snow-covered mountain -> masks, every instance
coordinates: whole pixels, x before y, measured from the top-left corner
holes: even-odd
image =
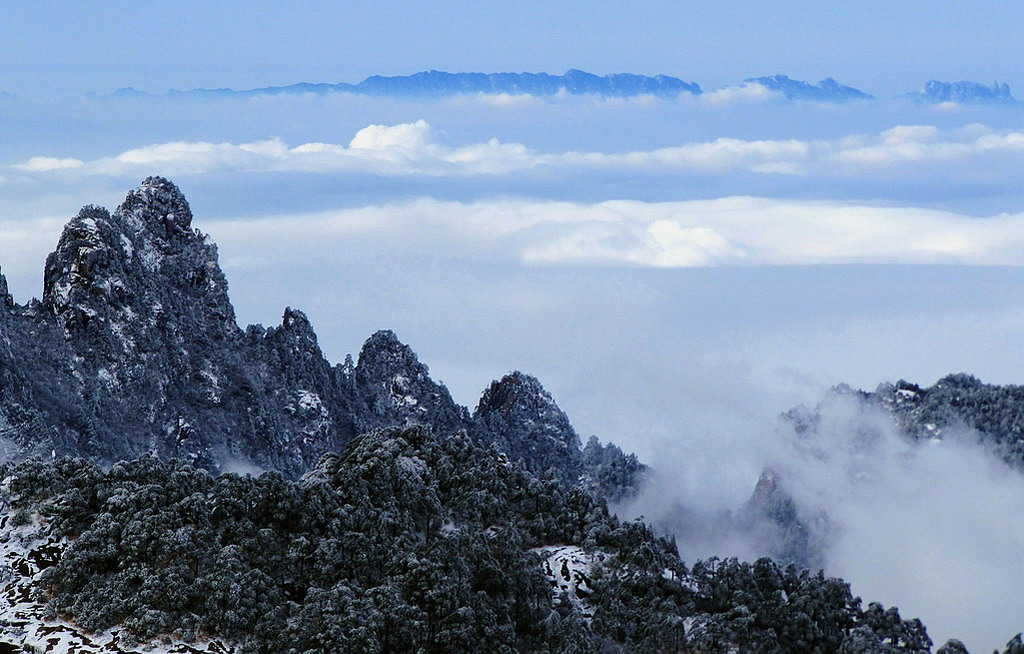
[[[113,212],[87,205],[66,226],[54,252],[46,259],[43,300],[15,305],[0,274],[0,440],[8,457],[81,455],[108,464],[152,452],[162,458],[176,457],[213,471],[240,466],[279,471],[292,478],[304,473],[325,453],[339,451],[359,433],[380,427],[425,424],[444,434],[466,429],[482,442],[497,442],[537,472],[553,467],[561,479],[584,478],[585,454],[564,413],[536,380],[516,372],[511,378],[530,381],[516,387],[516,411],[504,412],[499,425],[486,410],[476,416],[454,402],[444,385],[434,381],[415,353],[388,330],[371,335],[356,360],[332,365],[323,355],[311,324],[301,311],[286,308],[280,326],[239,328],[214,243],[192,225],[192,210],[178,188],[165,178],[149,177]],[[599,455],[592,457],[596,480],[601,458],[613,457],[627,473],[625,488],[636,484],[643,466],[614,448],[597,445]],[[535,434],[547,433],[563,456],[551,458],[546,451],[517,443],[536,440]]]
[[[515,371],[488,385],[474,411],[458,405],[408,346],[387,330],[370,336],[355,359],[328,363],[306,315],[288,307],[279,326],[238,327],[215,245],[195,227],[190,206],[173,182],[153,176],[131,192],[116,210],[87,205],[68,223],[45,266],[43,299],[18,305],[0,274],[0,439],[7,462],[0,466],[0,650],[209,652],[258,651],[478,652],[480,643],[494,643],[490,651],[768,651],[927,652],[932,644],[923,624],[873,602],[864,608],[845,582],[806,570],[820,565],[832,534],[828,514],[801,506],[785,475],[767,471],[730,523],[734,533],[761,538],[777,560],[708,559],[684,566],[675,543],[640,520],[622,522],[606,506],[636,491],[646,470],[633,456],[591,437],[585,446],[554,398],[530,375]],[[904,438],[937,439],[949,425],[969,425],[1009,463],[1021,467],[1020,387],[990,387],[967,375],[953,375],[929,389],[902,382],[867,393],[837,388],[864,409],[885,411]],[[822,419],[820,408],[785,414],[795,437],[816,453],[827,445],[813,439]],[[855,422],[842,436],[855,440],[872,436]],[[272,471],[256,477],[221,472],[255,467]],[[952,640],[941,652],[964,651]]]

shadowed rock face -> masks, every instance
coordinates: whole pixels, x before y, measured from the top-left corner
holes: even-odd
[[[300,310],[286,309],[280,326],[238,328],[215,244],[192,225],[193,214],[181,191],[167,179],[152,176],[131,192],[115,211],[87,205],[68,223],[45,265],[43,298],[20,307],[10,299],[5,279],[0,275],[0,452],[5,457],[66,454],[84,456],[108,463],[152,452],[163,458],[177,457],[212,470],[258,467],[298,477],[327,452],[340,450],[360,431],[395,425],[427,424],[442,434],[465,430],[483,442],[496,442],[513,458],[536,470],[555,467],[560,478],[576,483],[584,470],[582,448],[568,420],[536,379],[516,372],[488,388],[475,417],[454,402],[444,385],[434,381],[413,351],[388,330],[375,333],[362,346],[357,364],[333,365],[324,358],[311,323]]]

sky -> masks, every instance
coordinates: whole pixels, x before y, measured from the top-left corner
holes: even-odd
[[[853,12],[844,3],[797,0],[789,2],[738,1],[558,2],[525,1],[483,4],[460,0],[438,4],[417,2],[296,2],[283,7],[277,2],[253,1],[241,9],[232,3],[189,0],[154,9],[123,1],[69,5],[55,0],[29,4],[9,2],[0,36],[5,47],[0,55],[1,84],[11,93],[108,92],[125,85],[156,92],[170,88],[223,87],[245,88],[302,81],[357,81],[372,74],[407,74],[420,70],[549,71],[578,68],[598,73],[629,72],[676,75],[714,89],[749,77],[784,72],[795,78],[817,80],[830,76],[878,95],[906,93],[935,77],[1004,81],[1021,86],[1017,33],[1023,8],[1012,0],[989,0],[978,3],[866,0]]]
[[[1004,608],[1024,582],[1018,530],[1022,479],[961,442],[910,453],[894,433],[877,443],[871,487],[854,484],[859,463],[844,447],[849,422],[835,420],[833,457],[809,460],[778,427],[777,415],[798,403],[814,406],[834,383],[870,389],[903,378],[926,385],[951,372],[969,372],[990,383],[1022,383],[1024,308],[1024,107],[917,104],[902,97],[932,79],[1007,82],[1021,98],[1024,6],[1017,2],[946,3],[834,2],[451,3],[245,3],[179,2],[160,10],[119,2],[69,4],[46,2],[7,4],[0,30],[0,134],[0,267],[20,303],[40,293],[43,264],[65,222],[87,203],[114,208],[145,176],[160,174],[176,181],[192,205],[195,226],[216,241],[241,323],[277,324],[286,305],[307,311],[330,360],[340,361],[376,329],[394,329],[462,403],[473,406],[489,381],[517,368],[538,376],[584,435],[615,441],[657,466],[670,496],[712,514],[742,506],[765,465],[788,468],[799,500],[826,510],[843,529],[826,565],[863,597],[898,605],[903,616],[921,616],[937,644],[956,635],[977,651],[1000,647],[1023,626]],[[370,75],[404,75],[424,70],[561,73],[571,68],[604,73],[668,74],[701,84],[705,94],[672,99],[508,96],[386,99],[345,94],[240,98],[163,96],[168,89],[254,88],[303,82],[357,82]],[[838,105],[791,101],[743,79],[778,73],[814,82],[831,76],[878,99]],[[104,97],[122,86],[142,89],[154,97]],[[914,542],[921,557],[908,558],[893,533]],[[950,578],[970,601],[950,603]],[[986,511],[943,511],[972,503]],[[991,534],[985,545],[967,536]]]

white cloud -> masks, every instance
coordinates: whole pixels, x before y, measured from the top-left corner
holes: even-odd
[[[405,201],[323,211],[223,220],[197,219],[196,226],[211,233],[225,253],[225,266],[256,266],[263,262],[285,262],[292,256],[328,261],[355,240],[362,251],[388,256],[399,253],[429,253],[433,257],[485,261],[499,260],[545,266],[645,267],[662,268],[878,263],[1024,266],[1024,213],[978,217],[934,209],[735,196],[708,200],[657,202],[614,200],[590,203],[536,199],[492,198],[468,202],[438,200],[427,197]],[[39,263],[53,246],[64,220],[51,217],[35,220],[23,211],[0,222],[0,262],[9,270],[24,266],[26,275],[36,276]]]
[[[484,93],[469,95],[458,95],[447,98],[443,101],[450,105],[473,105],[480,104],[502,108],[530,108],[543,104],[545,100],[537,96],[529,94]]]
[[[698,95],[698,101],[712,105],[726,105],[746,103],[758,103],[773,99],[780,100],[785,98],[782,94],[771,90],[759,83],[754,82],[735,86],[728,86]]]
[[[100,159],[89,163],[89,172],[110,175],[129,174],[136,171],[169,169],[177,175],[201,174],[221,170],[255,170],[264,169],[274,161],[286,158],[290,154],[287,146],[278,139],[237,145],[228,143],[188,142],[173,142],[142,147],[126,151],[115,157]]]
[[[84,162],[75,158],[58,158],[42,156],[34,156],[22,163],[15,166],[17,169],[29,172],[45,172],[59,170],[64,170],[78,168],[84,165]]]
[[[13,168],[25,173],[42,174],[57,170],[75,170],[80,174],[140,176],[157,169],[164,175],[179,176],[221,171],[247,172],[282,171],[317,173],[363,172],[384,175],[421,175],[443,177],[494,175],[539,170],[578,174],[618,171],[634,174],[675,175],[693,173],[724,175],[741,172],[779,176],[889,178],[895,170],[903,177],[916,175],[933,181],[937,174],[955,181],[964,176],[949,166],[959,164],[973,175],[1009,180],[1014,166],[1024,165],[1024,131],[998,131],[977,124],[950,131],[922,125],[897,126],[873,135],[853,135],[831,140],[721,138],[653,149],[625,152],[570,151],[550,153],[540,152],[519,143],[506,143],[497,139],[455,146],[444,143],[443,136],[424,120],[392,125],[373,124],[357,131],[347,145],[314,141],[291,147],[279,138],[242,144],[176,141],[135,148],[115,156],[87,161],[71,158],[33,157]]]
[[[237,250],[273,257],[284,242],[302,251],[330,256],[340,238],[356,234],[371,247],[385,252],[408,247],[431,251],[444,250],[454,256],[511,258],[529,264],[672,267],[747,265],[801,265],[827,263],[863,263],[1024,265],[1024,213],[981,218],[928,209],[882,207],[730,196],[716,200],[654,203],[617,200],[589,204],[535,200],[494,199],[468,203],[422,199],[411,202],[237,222],[220,222],[210,229],[220,239],[243,239],[234,245]]]
[[[374,124],[358,131],[349,144],[349,148],[354,149],[384,150],[394,148],[399,148],[411,151],[420,151],[428,149],[436,143],[432,128],[424,120],[420,119],[414,123],[408,123],[391,126]]]
[[[843,142],[844,147],[836,148],[830,155],[831,160],[845,170],[882,170],[912,166],[916,164],[926,166],[939,164],[960,163],[967,165],[1002,164],[1006,155],[1016,160],[1024,158],[1024,132],[996,132],[977,125],[972,125],[949,133],[944,133],[931,126],[899,126],[883,131],[878,137],[870,139],[850,139]]]

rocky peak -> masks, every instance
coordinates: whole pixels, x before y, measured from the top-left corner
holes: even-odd
[[[531,418],[549,423],[557,423],[559,427],[569,426],[568,418],[559,408],[552,397],[535,377],[518,371],[514,371],[504,376],[500,381],[493,381],[483,394],[476,409],[476,415],[499,413],[508,416],[519,413],[528,414]]]
[[[760,508],[765,506],[778,493],[782,492],[777,479],[775,471],[771,468],[767,468],[762,472],[751,496],[748,503],[752,506]]]
[[[986,85],[975,82],[967,81],[948,82],[936,80],[931,80],[926,83],[921,91],[910,96],[920,101],[932,103],[951,102],[961,104],[992,104],[1015,105],[1017,102],[1007,84],[994,82],[990,85]]]
[[[859,99],[871,99],[870,95],[852,87],[842,85],[832,78],[827,78],[815,84],[804,81],[792,79],[785,75],[779,74],[771,76],[759,77],[746,79],[744,83],[755,83],[774,91],[781,92],[787,99],[804,100],[818,102],[835,102]]]
[[[813,569],[821,566],[829,525],[827,516],[820,512],[806,516],[786,487],[784,477],[771,468],[766,468],[762,473],[750,497],[738,514],[738,526],[746,531],[772,558],[785,563],[794,563],[800,567]]]
[[[417,374],[427,374],[427,367],[420,363],[416,355],[409,346],[401,342],[392,330],[379,330],[369,337],[362,346],[358,359],[357,369],[361,369],[365,372],[381,368],[394,369],[399,369]]]
[[[285,346],[292,354],[301,358],[307,358],[311,356],[322,358],[316,334],[307,316],[302,311],[288,307],[284,311],[280,328],[268,330],[266,337],[271,339]]]
[[[484,392],[474,414],[478,440],[496,442],[513,460],[521,458],[533,472],[542,472],[550,468],[565,482],[575,484],[579,479],[582,463],[582,449],[580,441],[567,416],[534,376],[515,371],[492,383]]]
[[[202,234],[191,229],[192,214],[187,202],[174,184],[162,178],[150,177],[131,193],[113,214],[99,206],[87,205],[66,226],[55,250],[47,259],[44,275],[43,306],[60,318],[69,336],[88,324],[103,325],[119,334],[174,321],[184,324],[200,325],[214,338],[223,338],[236,331],[233,308],[227,296],[227,282],[217,262],[217,250]]]
[[[153,176],[145,179],[138,188],[130,192],[116,211],[122,215],[138,229],[144,228],[163,238],[187,237],[192,235],[191,227],[192,213],[189,204],[177,186],[165,178]]]
[[[43,305],[56,315],[65,315],[70,319],[95,317],[99,305],[105,305],[117,300],[124,288],[123,269],[125,260],[132,255],[134,248],[124,231],[121,221],[113,217],[102,207],[89,205],[82,208],[76,216],[65,226],[56,248],[47,258],[44,272]],[[69,312],[76,315],[67,316]]]
[[[362,346],[355,369],[356,384],[368,410],[366,427],[423,423],[442,429],[464,428],[470,419],[464,407],[456,405],[445,386],[432,380],[427,366],[421,363],[411,348],[400,341],[391,330],[381,330],[372,335]]]

